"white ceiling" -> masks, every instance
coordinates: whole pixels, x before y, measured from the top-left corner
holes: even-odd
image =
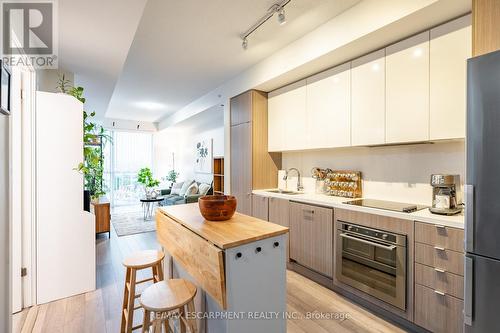
[[[207,2],[196,0],[170,1],[160,0],[148,0],[124,65],[111,96],[109,83],[116,70],[121,64],[113,64],[113,70],[108,75],[100,74],[100,70],[85,68],[90,88],[91,79],[95,78],[93,82],[102,83],[104,90],[98,84],[95,90],[87,92],[88,100],[98,99],[100,106],[105,106],[111,98],[105,117],[155,122],[171,114],[255,64],[354,5],[361,0],[293,0],[286,6],[287,24],[280,26],[274,17],[267,22],[254,34],[250,37],[248,50],[243,51],[239,36],[267,11],[277,0],[249,0],[245,1],[223,0],[211,0]],[[110,39],[89,58],[93,59],[114,52],[117,41],[115,36]],[[137,0],[127,0],[125,4],[118,6],[130,16],[135,10],[127,11],[125,7],[140,7]],[[112,23],[117,17],[120,22],[122,16],[115,13],[112,17]],[[124,36],[119,38],[126,39],[130,35],[128,30]],[[113,28],[113,34],[122,35]],[[101,31],[110,27],[103,25]],[[90,68],[96,64],[88,64]]]
[[[87,99],[85,107],[90,111],[96,111],[102,119],[114,89],[115,84],[122,69],[147,0],[58,0],[59,16],[59,68],[75,73],[75,83],[84,87]]]

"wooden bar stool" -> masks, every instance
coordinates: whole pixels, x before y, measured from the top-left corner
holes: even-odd
[[[156,250],[146,250],[135,253],[124,260],[123,264],[126,268],[126,273],[121,323],[121,328],[120,332],[125,333],[129,333],[136,329],[141,327],[142,325],[132,327],[133,321],[134,310],[139,309],[140,306],[135,307],[134,305],[136,297],[137,298],[141,296],[135,294],[137,284],[145,283],[149,281],[156,283],[164,279],[163,274],[162,261],[164,258],[164,253]],[[138,270],[147,269],[151,267],[153,276],[149,278],[137,281],[136,274]]]
[[[196,321],[193,316],[187,317],[185,312],[195,313],[194,300],[197,290],[195,286],[189,281],[182,279],[171,279],[154,284],[145,289],[141,295],[140,302],[145,311],[144,315],[143,332],[148,332],[151,325],[153,326],[153,333],[162,333],[162,325],[165,329],[165,333],[170,333],[169,319],[179,317],[180,332],[186,332],[186,327],[188,327],[191,333],[197,333]],[[153,320],[151,320],[151,314],[153,314]]]

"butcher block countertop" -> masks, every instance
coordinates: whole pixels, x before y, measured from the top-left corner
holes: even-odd
[[[288,228],[249,216],[237,213],[229,220],[220,222],[211,222],[204,219],[199,210],[198,202],[190,204],[178,205],[163,207],[159,207],[158,211],[164,214],[221,249],[225,249],[234,247],[283,234],[288,233]]]

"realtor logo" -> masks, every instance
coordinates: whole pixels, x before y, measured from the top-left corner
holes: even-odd
[[[10,1],[2,1],[2,58],[9,66],[24,65],[29,64],[34,67],[39,68],[55,68],[56,61],[57,57],[55,53],[57,44],[56,41],[57,35],[55,32],[55,3],[52,1],[35,1],[30,2]]]

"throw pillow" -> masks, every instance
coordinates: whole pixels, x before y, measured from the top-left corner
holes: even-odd
[[[178,182],[180,183],[175,183],[172,185],[171,192],[172,195],[179,195],[180,191],[181,190],[184,183],[185,182]]]
[[[199,190],[198,190],[200,195],[206,195],[208,192],[211,186],[209,184],[201,183],[199,186]]]
[[[180,196],[185,196],[186,192],[190,185],[191,186],[194,182],[194,180],[188,180],[190,181],[185,181],[179,193]]]
[[[195,182],[189,186],[185,194],[185,196],[187,196],[194,195],[198,193],[198,184]]]

